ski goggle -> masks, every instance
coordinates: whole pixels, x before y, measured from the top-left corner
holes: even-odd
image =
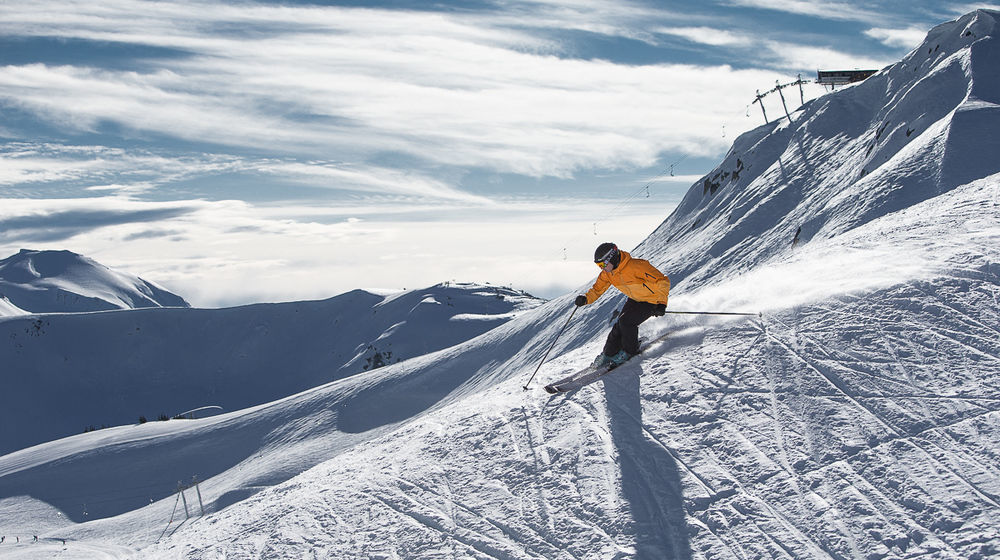
[[[617,247],[614,247],[604,254],[600,259],[594,263],[599,267],[603,269],[607,268],[610,264],[613,268],[612,260],[618,255],[618,251]]]

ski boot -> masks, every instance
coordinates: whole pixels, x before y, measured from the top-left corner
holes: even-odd
[[[609,357],[606,364],[609,370],[617,367],[621,365],[633,357],[635,355],[629,353],[624,350],[622,350],[613,356]]]
[[[592,364],[592,368],[600,368],[608,366],[610,362],[612,357],[605,355],[602,351],[595,359]]]

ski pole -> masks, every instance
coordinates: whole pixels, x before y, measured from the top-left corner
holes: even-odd
[[[562,328],[553,340],[552,343],[546,352],[536,369],[527,382],[523,387],[524,390],[528,390],[528,387],[554,347],[556,342],[566,329],[570,321],[579,307],[578,306],[573,309],[571,314]]]
[[[749,316],[756,316],[761,317],[762,313],[758,312],[754,313],[734,312],[712,312],[690,311],[673,311],[669,310],[664,313],[671,314],[687,314],[710,315],[726,315]]]

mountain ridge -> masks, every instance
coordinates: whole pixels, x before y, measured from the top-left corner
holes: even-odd
[[[468,283],[445,283],[385,296],[357,290],[321,301],[250,305],[220,309],[158,308],[62,314],[31,315],[0,320],[0,334],[5,342],[0,355],[8,371],[3,384],[15,394],[45,395],[45,399],[10,402],[3,414],[7,419],[0,426],[0,452],[4,453],[75,433],[87,426],[118,425],[134,422],[139,416],[154,418],[210,404],[230,411],[269,402],[319,385],[445,348],[479,335],[540,304],[541,300],[514,289]]]
[[[91,259],[67,250],[55,251],[42,251],[22,249],[17,253],[0,261],[0,295],[16,308],[28,313],[84,312],[155,307],[191,307],[184,299],[151,282],[130,274],[111,269]],[[0,308],[0,317],[6,315]],[[9,314],[18,314],[15,309]]]

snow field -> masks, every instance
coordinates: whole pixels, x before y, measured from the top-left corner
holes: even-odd
[[[986,255],[958,239],[936,265],[907,281],[843,293],[840,278],[829,281],[830,296],[765,313],[763,320],[661,319],[643,326],[650,336],[678,329],[641,359],[574,393],[549,397],[539,394],[540,384],[586,365],[600,348],[600,338],[545,365],[533,392],[524,393],[517,375],[476,395],[454,401],[257,496],[216,514],[211,526],[200,521],[180,529],[173,551],[198,559],[233,551],[270,557],[571,558],[605,557],[780,558],[984,558],[999,552],[1000,478],[994,442],[1000,433],[1000,343],[995,335],[996,311],[987,305],[998,288],[998,277],[975,273]],[[921,209],[884,218],[857,232],[857,239],[881,238],[909,255],[954,227],[946,216],[974,204],[982,185],[971,185]],[[816,245],[787,263],[786,274],[802,280],[826,269],[828,247]],[[969,238],[995,243],[1000,233],[986,214],[963,230]],[[843,265],[862,265],[871,255],[858,251],[845,254]],[[902,279],[918,270],[906,265],[885,273]],[[700,300],[697,293],[676,295],[676,306]],[[169,550],[160,544],[141,551],[153,559]],[[724,306],[725,284],[707,289]],[[752,305],[745,292],[734,290],[736,302]],[[262,530],[270,532],[266,543],[253,540]],[[765,290],[761,301],[774,301]]]

